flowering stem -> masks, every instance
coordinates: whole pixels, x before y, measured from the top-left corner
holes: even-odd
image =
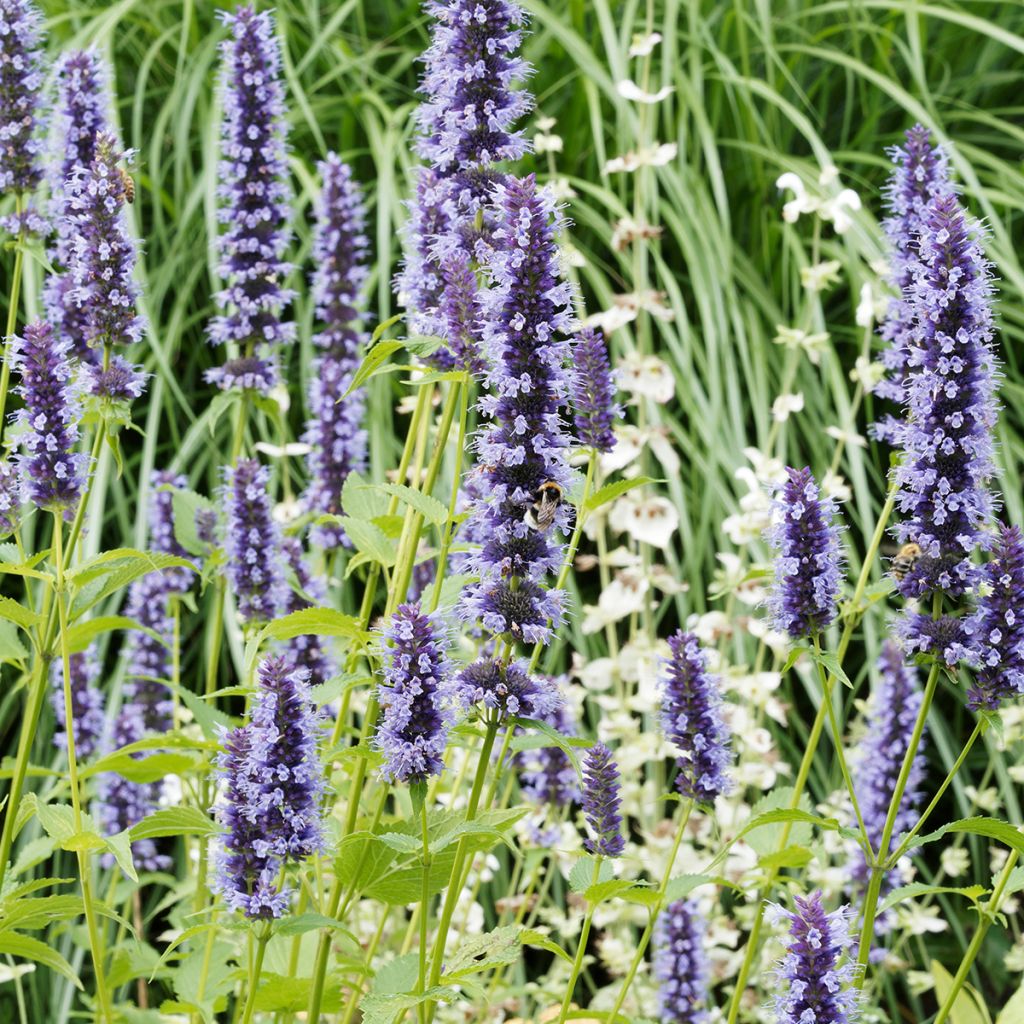
[[[18,233],[7,315],[6,328],[3,343],[3,358],[0,373],[0,438],[2,438],[6,421],[5,413],[10,376],[11,341],[16,327],[21,281],[23,275],[25,230],[21,216],[26,202],[20,190],[15,197],[15,209],[20,225]]]
[[[417,986],[417,994],[421,995],[426,991],[427,969],[427,954],[429,902],[430,855],[428,822],[425,795],[426,795],[426,782],[416,783],[421,789],[419,796],[423,848],[422,863],[422,881],[419,926],[419,962]],[[419,1005],[419,1019],[426,1024],[426,1006],[422,1001]]]
[[[669,858],[657,892],[658,900],[652,907],[648,923],[639,941],[633,960],[620,988],[615,1002],[607,1017],[608,1024],[614,1024],[615,1019],[625,1000],[629,989],[642,962],[658,917],[663,907],[671,875],[682,839],[695,802],[691,799],[685,802],[680,822],[678,826]]]
[[[873,864],[869,884],[864,903],[863,925],[860,936],[858,954],[858,972],[853,984],[862,989],[865,981],[881,888],[886,871],[884,860],[890,845],[897,815],[915,757],[920,745],[929,710],[937,688],[940,666],[936,659],[929,673],[921,705],[890,803],[879,846],[878,859],[884,862]]]
[[[254,961],[250,963],[248,979],[248,991],[244,1011],[241,1018],[241,1024],[251,1024],[255,1008],[256,996],[267,944],[271,933],[269,923],[256,937],[257,942]]]
[[[593,916],[599,901],[588,902],[588,908],[584,920],[572,968],[556,1024],[565,1024],[566,1019],[570,1008],[575,987],[581,971],[593,920]],[[600,870],[603,859],[602,855],[597,855],[594,860],[594,864],[591,885],[596,885],[600,877]],[[608,1019],[613,1022],[615,1016],[611,1014]]]

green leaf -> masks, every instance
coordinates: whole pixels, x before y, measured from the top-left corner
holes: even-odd
[[[602,881],[588,887],[583,894],[586,900],[593,904],[597,904],[620,895],[635,888],[643,890],[650,888],[643,885],[639,885],[627,879],[612,878],[606,881]]]
[[[965,983],[954,1001],[949,1018],[950,1024],[991,1024],[990,1017],[984,1007],[984,1003],[979,1001],[972,987]],[[938,961],[932,960],[931,965],[931,973],[935,983],[935,991],[939,1002],[943,1004],[953,989],[953,978]]]
[[[962,832],[984,836],[998,841],[1024,854],[1024,834],[1008,823],[982,816],[978,816],[950,823],[935,831],[923,836],[918,836],[910,843],[910,848],[928,844],[952,832],[958,833]]]
[[[589,496],[584,504],[585,511],[589,513],[612,501],[631,490],[651,484],[661,482],[653,478],[642,476],[626,479],[621,479],[602,487]]]
[[[0,931],[0,953],[6,954],[40,963],[61,975],[81,990],[83,987],[76,973],[68,962],[48,944],[12,931]]]
[[[444,977],[453,979],[517,961],[521,954],[521,944],[518,926],[512,925],[496,929],[491,932],[465,939],[447,961]]]
[[[426,521],[433,525],[443,524],[447,520],[448,510],[438,499],[405,485],[394,483],[379,484],[380,489],[406,503],[422,516]]]
[[[1022,986],[1009,1000],[1004,1006],[996,1020],[996,1024],[1020,1024],[1024,1019],[1024,986]]]
[[[118,865],[131,880],[137,882],[138,878],[133,861],[131,847],[131,830],[127,829],[113,835],[107,836],[104,841],[108,849],[115,859]]]
[[[396,559],[396,546],[387,536],[382,529],[373,523],[342,516],[330,518],[341,526],[357,550],[369,559],[387,567],[394,566]]]
[[[800,868],[809,863],[813,856],[811,851],[805,847],[797,845],[788,845],[783,849],[759,857],[759,863],[761,867],[770,870],[776,870],[786,868]]]
[[[582,856],[573,866],[570,872],[569,879],[571,890],[578,893],[584,893],[593,885],[610,879],[614,876],[611,864],[606,860],[602,861],[596,881],[595,879],[595,859],[590,856]]]
[[[406,834],[389,832],[380,834],[377,838],[391,848],[400,853],[413,854],[420,852],[422,847],[422,841],[411,835]]]
[[[68,573],[67,578],[73,583],[75,592],[70,614],[72,620],[76,620],[91,608],[112,594],[151,572],[168,568],[186,568],[196,572],[196,567],[186,559],[158,552],[145,552],[123,548],[102,553],[88,560]]]
[[[44,620],[40,614],[31,611],[12,599],[0,595],[0,618],[11,622],[27,631],[38,625]]]
[[[810,799],[804,794],[801,799],[801,807],[797,809],[790,808],[793,796],[792,787],[781,787],[757,802],[752,809],[752,816],[736,838],[746,837],[749,845],[762,857],[776,853],[788,823],[789,827],[787,845],[808,846],[811,839],[809,824],[821,824],[827,820],[810,813]]]
[[[730,888],[738,888],[735,884],[722,877],[699,874],[685,874],[671,878],[666,889],[665,898],[667,902],[673,902],[686,896],[695,889],[705,885],[713,885]]]
[[[214,822],[199,809],[190,807],[173,807],[158,810],[148,815],[129,829],[132,841],[160,838],[168,836],[189,835],[208,836],[216,833],[218,829]]]
[[[357,473],[353,472],[348,474],[342,487],[341,498],[342,508],[345,514],[351,518],[368,522],[387,513],[389,503],[380,489],[368,483]]]
[[[255,1001],[255,1010],[260,1013],[296,1013],[307,1008],[313,979],[309,977],[294,977],[263,971]],[[342,973],[334,973],[326,975],[321,1001],[321,1011],[331,1014],[340,1012],[342,1008]]]
[[[353,377],[349,386],[343,397],[347,396],[360,387],[372,376],[378,373],[391,356],[405,347],[405,343],[400,340],[386,340],[375,343],[367,353]],[[378,329],[385,328],[398,318],[394,318],[379,325]]]
[[[326,607],[307,607],[274,620],[262,629],[258,636],[258,643],[262,645],[266,640],[288,640],[303,635],[309,635],[341,637],[363,641],[367,639],[367,634],[359,628],[358,620],[354,617]]]
[[[812,648],[809,652],[812,658],[824,667],[826,671],[833,680],[837,679],[849,688],[853,688],[853,684],[843,669],[836,654],[830,651],[814,651]]]
[[[163,646],[167,646],[166,640],[157,632],[140,624],[135,620],[121,615],[110,615],[89,619],[70,627],[66,634],[70,652],[83,652],[97,636],[103,633],[118,630],[136,630],[144,633]]]
[[[560,946],[547,936],[533,929],[523,929],[520,934],[520,942],[524,945],[543,949],[554,954],[570,965],[574,959]]]
[[[83,779],[107,772],[113,772],[130,781],[144,783],[155,782],[169,775],[182,775],[199,766],[203,762],[193,754],[185,753],[159,753],[143,758],[136,758],[125,752],[114,752],[89,765],[82,773]]]
[[[404,1017],[407,1011],[429,1000],[435,1002],[455,1002],[459,997],[458,991],[448,986],[436,986],[428,989],[423,994],[395,994],[379,995],[371,993],[364,997],[359,1005],[362,1015],[362,1024],[392,1024],[397,1017]]]
[[[216,505],[207,498],[191,490],[181,490],[172,488],[173,527],[176,540],[188,552],[196,556],[203,555],[209,547],[200,540],[196,527],[196,514],[201,510],[216,511]]]
[[[954,887],[936,886],[923,883],[912,883],[897,888],[891,892],[879,907],[879,914],[896,906],[905,900],[919,896],[934,894],[950,894],[961,895],[976,904],[981,897],[989,891],[983,886],[977,885],[966,887]]]
[[[30,656],[30,652],[23,642],[18,632],[18,627],[12,622],[5,620],[0,620],[0,664],[23,662]]]

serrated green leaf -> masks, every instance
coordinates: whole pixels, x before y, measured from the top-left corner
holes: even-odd
[[[511,925],[483,934],[465,939],[448,959],[443,977],[455,979],[468,974],[477,973],[492,967],[512,963],[519,959],[521,952],[521,944],[518,926]]]
[[[83,987],[76,973],[68,962],[49,945],[34,938],[11,931],[0,931],[0,953],[6,954],[40,963],[61,975],[81,990]]]
[[[996,1020],[996,1024],[1020,1024],[1024,1019],[1024,986],[1022,986],[1009,1000],[1004,1006]]]
[[[588,497],[584,505],[585,512],[592,512],[631,490],[651,484],[662,482],[653,478],[642,476],[626,479],[621,479],[609,484],[604,485]]]
[[[200,540],[196,526],[196,515],[200,510],[217,512],[216,505],[209,499],[191,490],[172,489],[173,528],[176,540],[186,551],[195,556],[204,555],[209,546]]]
[[[631,880],[613,878],[590,886],[583,892],[584,898],[593,905],[615,897],[635,888],[644,889],[649,887],[638,885]]]
[[[84,651],[96,637],[103,633],[118,630],[134,630],[144,633],[162,646],[168,646],[165,638],[155,631],[126,616],[110,615],[89,619],[71,626],[66,633],[69,650],[74,653]]]
[[[949,1018],[950,1024],[992,1024],[989,1015],[972,987],[965,983],[953,1002]],[[931,965],[931,973],[935,983],[936,996],[942,1004],[951,993],[953,986],[953,978],[938,961],[932,960]]]
[[[82,777],[86,778],[107,772],[113,772],[130,781],[144,783],[159,781],[169,775],[181,775],[196,768],[203,762],[193,754],[181,753],[159,753],[143,758],[136,758],[124,752],[114,752],[95,762],[82,772]]]
[[[984,886],[976,885],[965,887],[956,887],[936,886],[923,883],[911,883],[894,889],[879,906],[879,914],[896,906],[904,900],[920,896],[935,894],[950,894],[959,895],[975,903],[989,891]]]
[[[360,474],[353,472],[348,474],[342,487],[341,500],[343,512],[350,518],[369,522],[376,517],[386,514],[389,503],[382,491],[367,482]]]
[[[31,611],[12,599],[0,595],[0,618],[11,622],[27,631],[37,626],[43,621],[43,617],[38,613]]]
[[[602,862],[595,880],[595,858],[588,856],[583,856],[575,863],[570,871],[569,881],[572,891],[582,894],[593,885],[613,878],[613,870],[611,864],[606,859]]]
[[[182,835],[208,836],[216,833],[218,829],[214,822],[199,809],[190,807],[172,807],[158,810],[148,815],[129,830],[132,841]]]
[[[346,397],[365,383],[368,379],[379,371],[395,352],[399,351],[405,347],[405,343],[400,340],[386,340],[378,342],[371,347],[353,376],[349,386],[343,397]],[[378,329],[385,328],[389,323],[393,323],[398,318],[393,318],[378,326]],[[397,366],[392,368],[398,370]]]
[[[543,949],[554,954],[570,965],[574,959],[560,946],[549,937],[533,929],[524,929],[520,934],[521,944]]]
[[[915,837],[909,848],[929,844],[951,832],[962,832],[979,835],[994,839],[1024,854],[1024,834],[1008,823],[982,816],[977,816],[948,824],[929,834]]]
[[[125,830],[105,837],[105,846],[114,857],[118,865],[122,870],[132,881],[137,882],[138,878],[133,861],[131,846],[131,830]]]
[[[25,661],[30,656],[30,652],[20,637],[17,626],[12,622],[5,620],[0,620],[0,664],[7,663],[11,664]]]
[[[442,524],[447,520],[448,510],[440,501],[432,496],[402,484],[392,483],[377,485],[386,493],[395,497],[411,507],[417,512],[429,523],[436,526]]]

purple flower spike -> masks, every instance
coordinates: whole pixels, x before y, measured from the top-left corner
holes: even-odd
[[[373,745],[385,756],[379,773],[388,781],[405,783],[420,782],[444,771],[444,753],[453,716],[447,705],[450,667],[446,654],[447,640],[438,617],[421,611],[418,605],[401,605],[395,613],[385,633],[384,681],[378,686],[378,699],[383,711]]]
[[[915,345],[915,314],[912,294],[917,265],[918,241],[924,212],[930,200],[950,188],[947,155],[941,147],[932,145],[930,132],[921,125],[916,125],[906,132],[904,147],[892,147],[890,154],[895,167],[885,191],[889,215],[883,223],[890,250],[891,271],[890,282],[899,296],[891,300],[880,333],[887,344],[881,358],[889,374],[875,389],[876,395],[900,405],[905,402],[907,377],[912,371],[912,356]],[[876,437],[897,444],[901,421],[893,416],[884,416],[874,427]]]
[[[80,403],[72,386],[67,342],[56,339],[50,324],[38,322],[26,326],[23,339],[16,339],[14,367],[22,374],[18,391],[25,403],[17,418],[26,427],[21,439],[26,453],[21,457],[20,465],[29,499],[41,509],[66,511],[77,505],[83,488],[87,457],[75,452],[79,431]]]
[[[982,569],[984,583],[977,609],[968,624],[971,660],[979,665],[974,684],[968,692],[967,706],[972,710],[995,710],[1004,699],[1024,693],[1024,540],[1020,528],[1003,526],[991,560]]]
[[[489,631],[527,643],[547,643],[552,633],[547,620],[559,623],[563,594],[543,587],[543,579],[562,564],[564,544],[560,538],[568,530],[569,508],[561,499],[570,486],[568,459],[569,442],[561,415],[570,388],[564,365],[571,351],[566,332],[572,327],[569,286],[559,280],[552,221],[555,212],[550,198],[537,191],[533,177],[520,181],[512,179],[494,191],[502,225],[495,235],[497,247],[488,269],[493,283],[484,300],[485,332],[492,359],[487,392],[478,408],[490,421],[476,443],[481,478],[466,532],[485,539],[482,548],[468,560],[469,570],[481,579],[463,594],[461,612],[465,617],[479,619]],[[543,519],[535,515],[538,504],[545,506]]]
[[[16,464],[10,460],[2,460],[0,464],[0,537],[6,537],[16,532],[20,525],[24,488],[23,480]]]
[[[854,964],[843,960],[852,943],[849,931],[850,915],[848,906],[828,914],[822,908],[821,894],[816,892],[806,899],[795,897],[795,911],[789,912],[774,904],[771,909],[775,920],[787,920],[790,924],[790,939],[786,955],[775,973],[776,984],[783,990],[774,1003],[776,1024],[849,1024],[856,1019],[857,997],[850,985],[854,972]]]
[[[990,271],[972,227],[954,194],[946,193],[930,201],[923,214],[919,240],[920,264],[912,291],[919,332],[908,384],[907,421],[898,438],[905,453],[894,474],[898,490],[897,507],[904,517],[898,528],[899,540],[918,544],[922,554],[897,585],[906,599],[937,593],[958,599],[974,583],[978,572],[970,560],[974,549],[987,543],[986,529],[992,517],[992,500],[987,486],[994,473],[992,433],[996,417],[995,389],[996,367],[991,344],[992,328]]]
[[[484,372],[485,362],[481,355],[481,339],[482,315],[478,282],[470,259],[464,250],[459,249],[443,259],[441,270],[444,285],[441,302],[440,312],[444,319],[443,335],[447,340],[453,364],[474,374]]]
[[[326,603],[326,587],[323,581],[313,575],[304,556],[301,543],[294,537],[287,537],[282,540],[282,550],[286,565],[294,577],[295,586],[289,592],[285,607],[287,613]],[[293,667],[308,670],[310,685],[322,684],[335,675],[338,669],[323,638],[313,634],[305,634],[291,638],[287,643],[288,657]]]
[[[535,804],[561,808],[580,801],[581,795],[577,775],[570,758],[560,747],[553,746],[517,752],[512,759],[519,773],[520,788],[524,796]],[[575,721],[568,705],[562,702],[548,712],[536,716],[564,737],[575,737],[578,733]]]
[[[577,439],[581,445],[605,453],[613,450],[616,440],[612,428],[614,421],[622,416],[622,409],[615,401],[615,385],[604,340],[600,332],[585,327],[578,334],[572,352],[575,374],[573,390],[574,425]]]
[[[680,631],[668,640],[671,653],[664,676],[662,702],[662,722],[666,734],[679,750],[677,787],[684,798],[711,804],[718,795],[729,792],[732,786],[728,771],[731,760],[730,734],[722,718],[721,699],[716,679],[708,673],[706,656],[694,635]]]
[[[456,690],[458,702],[467,709],[478,704],[497,713],[499,721],[504,722],[510,717],[543,719],[554,711],[561,703],[561,697],[551,680],[540,676],[532,676],[527,673],[525,663],[515,662],[504,664],[485,658],[469,664],[459,675]]]
[[[130,155],[121,152],[113,135],[104,133],[97,137],[94,158],[88,166],[75,169],[65,185],[68,244],[68,268],[72,287],[65,300],[77,306],[82,336],[72,339],[78,347],[100,350],[105,346],[131,345],[141,340],[145,325],[144,318],[138,314],[137,305],[140,290],[133,277],[137,256],[136,245],[129,231],[125,207],[129,194],[127,173],[120,164]]]
[[[854,778],[859,808],[873,849],[884,859],[890,852],[879,848],[889,807],[910,741],[922,699],[916,670],[906,663],[898,645],[891,639],[884,643],[878,663],[879,681],[866,719],[864,736],[857,751]],[[898,835],[910,828],[916,819],[926,765],[922,741],[915,755],[901,805],[897,812],[893,834]],[[858,883],[867,884],[870,870],[860,848],[854,853],[853,874]]]
[[[80,762],[89,758],[98,750],[102,739],[105,723],[103,694],[95,684],[100,671],[95,648],[91,647],[85,651],[73,652],[69,659],[70,670],[69,677],[72,700],[73,730],[76,760]],[[54,733],[54,743],[60,750],[67,747],[64,687],[63,658],[57,658],[51,664],[52,704],[59,729]]]
[[[218,194],[221,200],[220,220],[226,227],[218,239],[219,273],[225,285],[214,297],[220,312],[210,323],[208,333],[211,344],[238,343],[245,357],[259,356],[258,347],[274,348],[295,341],[295,324],[282,322],[281,313],[294,296],[283,284],[293,267],[283,259],[291,240],[288,224],[290,191],[286,154],[286,126],[280,52],[272,15],[244,6],[222,15],[231,37],[221,44],[223,112]],[[222,388],[269,389],[267,365],[259,371],[238,372],[237,367],[207,376]]]
[[[625,847],[625,841],[621,833],[622,819],[620,812],[619,771],[611,751],[603,743],[598,743],[587,750],[583,767],[583,807],[587,823],[592,834],[584,841],[588,851],[598,856],[615,857],[620,856]]]
[[[835,503],[831,498],[823,497],[809,469],[798,470],[789,468],[787,480],[774,500],[774,522],[766,535],[776,549],[775,580],[769,604],[776,627],[786,632],[794,639],[804,639],[826,628],[835,618],[841,580],[840,568],[842,561],[838,529],[833,521],[836,513]]]
[[[0,193],[29,192],[35,189],[43,176],[39,160],[43,145],[37,136],[38,116],[43,79],[42,66],[41,18],[36,6],[26,0],[0,0]]]
[[[139,367],[118,356],[112,356],[107,370],[97,363],[89,363],[84,374],[89,394],[114,402],[132,402],[144,392],[148,375]]]
[[[705,1024],[709,1016],[705,1010],[710,972],[708,959],[703,947],[705,926],[694,901],[682,899],[668,905],[658,919],[654,936],[653,974],[658,983],[658,997],[659,1019],[663,1024]]]
[[[237,598],[239,615],[246,622],[268,621],[276,615],[285,598],[285,586],[279,558],[280,544],[279,532],[272,518],[270,497],[268,492],[269,472],[255,459],[242,458],[233,469],[225,468],[227,516],[228,569]]]

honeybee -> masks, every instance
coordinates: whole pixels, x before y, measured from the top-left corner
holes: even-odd
[[[912,569],[914,565],[923,554],[921,547],[915,542],[908,542],[902,546],[890,560],[890,574],[900,583]]]
[[[122,185],[123,192],[125,200],[128,204],[133,204],[135,197],[135,184],[133,179],[124,168],[119,167],[117,168]]]
[[[545,481],[534,492],[533,501],[526,513],[525,522],[532,529],[545,533],[553,525],[557,511],[563,500],[562,488],[553,481]]]

